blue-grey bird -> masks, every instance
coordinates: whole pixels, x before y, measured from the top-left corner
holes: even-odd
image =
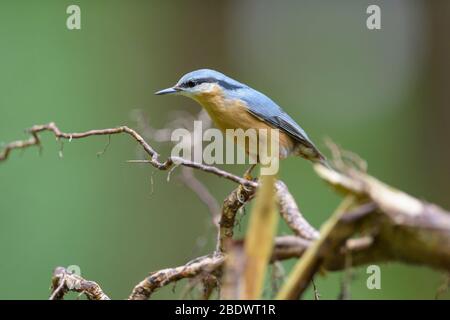
[[[279,129],[279,155],[281,159],[291,155],[298,155],[309,160],[328,166],[327,161],[301,127],[271,99],[262,93],[219,72],[208,69],[200,69],[186,74],[172,87],[156,92],[155,95],[177,94],[186,96],[195,100],[206,110],[216,126],[224,132],[228,129]]]

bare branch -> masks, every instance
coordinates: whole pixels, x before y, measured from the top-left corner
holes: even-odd
[[[164,269],[153,273],[148,277],[139,283],[133,290],[128,300],[147,300],[154,291],[170,283],[186,278],[190,278],[203,275],[207,276],[211,274],[221,266],[224,260],[224,256],[221,254],[214,254],[194,259],[185,265],[173,268]]]
[[[279,180],[276,184],[276,188],[277,192],[279,208],[281,216],[286,222],[293,232],[300,237],[311,240],[319,238],[319,232],[313,227],[309,223],[302,215],[294,198],[290,193],[287,187],[283,182]]]
[[[307,287],[321,266],[329,270],[344,270],[350,253],[352,265],[356,266],[364,264],[395,260],[410,263],[424,264],[439,269],[450,271],[450,213],[437,206],[420,200],[384,184],[366,173],[366,164],[356,156],[332,146],[332,151],[338,158],[345,157],[345,161],[341,159],[335,163],[337,171],[318,165],[314,166],[318,175],[339,191],[354,199],[355,210],[343,210],[326,223],[319,234],[302,215],[294,199],[284,183],[277,181],[276,188],[279,210],[281,215],[296,236],[276,237],[271,261],[302,257],[295,275],[281,291],[279,298],[297,298]],[[182,266],[161,270],[153,273],[134,288],[129,299],[147,299],[158,288],[184,278],[196,278],[206,283],[205,297],[209,297],[214,286],[211,279],[221,279],[221,269],[226,257],[226,250],[232,239],[236,213],[253,198],[259,184],[215,167],[172,156],[163,161],[159,160],[160,156],[140,134],[126,126],[75,133],[63,133],[53,122],[45,125],[36,125],[29,129],[30,139],[9,142],[0,153],[0,161],[5,161],[13,150],[23,150],[32,146],[41,147],[40,132],[51,131],[58,140],[65,139],[69,140],[104,135],[127,134],[134,139],[149,158],[129,162],[147,163],[160,170],[171,170],[179,165],[183,166],[182,177],[187,186],[191,188],[207,206],[211,212],[218,212],[218,204],[207,189],[194,176],[191,169],[198,169],[240,184],[224,201],[220,217],[216,253],[198,258]],[[68,291],[83,293],[90,299],[109,299],[96,282],[88,281],[58,266],[53,273],[51,299],[62,299]],[[166,141],[168,130],[148,131],[158,136],[161,141]],[[361,238],[352,238],[357,232]]]
[[[222,299],[236,299],[239,286],[242,285],[241,279],[243,275],[241,262],[243,262],[242,256],[243,252],[243,241],[228,241],[226,249],[227,254],[217,253],[195,259],[182,266],[160,270],[152,273],[135,287],[129,299],[134,300],[148,299],[156,290],[171,283],[187,278],[201,277],[201,280],[209,281],[210,276],[222,278],[220,290]],[[280,236],[275,239],[272,261],[276,261],[294,258],[300,258],[308,248],[312,245],[312,241],[303,239],[296,236]],[[337,249],[336,254],[331,255],[329,260],[325,262],[324,266],[332,265],[334,270],[341,270],[345,269],[345,254]],[[365,254],[354,254],[353,261],[354,266],[378,261],[378,256],[370,254],[368,249]],[[231,266],[227,269],[231,274],[221,276],[221,270],[226,261]],[[355,251],[359,249],[354,248]]]
[[[28,130],[32,137],[27,140],[20,140],[12,142],[6,145],[0,155],[0,162],[7,159],[12,150],[19,149],[24,149],[33,146],[40,146],[41,142],[38,133],[45,131],[51,131],[58,139],[68,139],[68,140],[85,138],[91,136],[120,134],[124,133],[129,135],[135,139],[142,147],[146,153],[150,156],[151,160],[137,160],[129,162],[148,163],[160,170],[170,170],[175,164],[193,168],[206,172],[212,173],[218,176],[248,187],[257,187],[256,183],[217,168],[188,160],[178,157],[170,157],[164,162],[159,162],[159,154],[134,130],[126,126],[122,126],[114,128],[90,130],[85,132],[77,133],[63,133],[53,122],[45,125],[35,125]]]
[[[220,252],[224,252],[226,247],[226,242],[232,239],[234,232],[235,218],[238,211],[241,208],[250,200],[254,197],[256,189],[252,188],[247,188],[240,186],[232,191],[230,195],[225,199],[223,204],[222,211],[219,223],[219,227],[220,226],[218,235],[216,251]]]
[[[366,217],[377,208],[371,203],[363,205],[355,209],[355,211],[348,212],[355,204],[355,198],[352,196],[347,196],[329,220],[324,225],[321,230],[320,238],[311,245],[305,253],[302,259],[298,261],[288,279],[281,289],[277,296],[278,299],[298,299],[310,283],[315,274],[319,269],[326,256],[330,255],[334,255],[337,250],[345,240],[356,231],[355,223],[360,221],[362,217]]]
[[[220,289],[220,285],[218,277],[214,275],[210,274],[211,275],[206,275],[202,280],[203,287],[202,294],[202,299],[205,300],[209,300],[212,295],[212,294],[216,288]]]
[[[382,214],[378,216],[376,220],[370,221],[363,228],[368,230],[378,229],[375,241],[380,253],[382,252],[386,259],[397,259],[409,263],[425,264],[440,269],[450,271],[450,213],[435,205],[422,201],[383,183],[373,177],[352,168],[346,168],[341,172],[333,171],[323,167],[315,167],[318,175],[338,190],[347,194],[352,194],[361,199],[368,199],[376,204]]]

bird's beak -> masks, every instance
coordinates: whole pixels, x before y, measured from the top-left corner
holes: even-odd
[[[155,92],[155,95],[159,95],[172,94],[177,92],[181,90],[177,87],[171,87],[173,88],[169,88],[165,89]]]

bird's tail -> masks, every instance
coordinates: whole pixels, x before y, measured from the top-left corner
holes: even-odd
[[[330,163],[324,155],[317,149],[316,148],[317,156],[310,160],[314,163],[316,163],[320,164],[329,169],[334,170]]]

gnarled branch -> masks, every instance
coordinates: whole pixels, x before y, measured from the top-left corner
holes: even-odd
[[[437,206],[417,199],[405,193],[386,185],[357,168],[349,166],[342,161],[337,163],[335,170],[318,165],[314,166],[319,176],[340,192],[354,198],[354,205],[360,209],[345,210],[336,217],[333,223],[329,220],[319,234],[302,215],[294,199],[283,182],[279,181],[275,184],[280,214],[296,236],[276,237],[271,261],[302,257],[300,270],[281,296],[283,298],[295,298],[305,290],[320,266],[330,270],[341,270],[347,267],[346,258],[351,253],[352,266],[394,260],[409,263],[422,264],[442,270],[450,271],[450,214]],[[223,265],[227,258],[227,242],[232,241],[236,214],[240,208],[253,198],[259,184],[255,181],[248,180],[215,167],[202,164],[176,157],[170,157],[164,161],[159,161],[159,154],[136,131],[125,126],[75,133],[63,133],[54,123],[36,125],[29,129],[30,139],[9,142],[0,153],[0,161],[6,160],[14,149],[23,149],[41,144],[39,133],[46,131],[51,132],[59,139],[78,139],[98,135],[129,134],[142,148],[150,159],[134,161],[148,163],[160,170],[169,170],[178,165],[210,173],[240,184],[224,201],[220,216],[217,249],[213,254],[195,259],[183,266],[161,270],[153,273],[136,286],[129,299],[147,299],[157,289],[169,283],[185,278],[200,277],[205,279],[217,276],[219,280]],[[61,299],[69,291],[84,293],[89,299],[109,299],[96,282],[88,281],[77,275],[69,273],[64,268],[58,267],[53,274],[51,299]],[[217,207],[210,195],[206,198],[203,186],[194,183],[191,187],[208,206],[212,212]],[[206,295],[211,295],[211,285]],[[358,233],[359,238],[351,238]],[[335,147],[334,153],[340,155]]]
[[[31,136],[28,140],[20,140],[8,143],[0,154],[0,161],[6,160],[10,154],[12,150],[19,149],[24,149],[33,146],[40,146],[41,142],[39,137],[39,133],[46,131],[52,132],[56,138],[69,140],[85,138],[90,136],[109,135],[120,134],[124,133],[129,135],[136,140],[150,157],[148,160],[132,160],[129,162],[147,163],[160,170],[169,170],[175,165],[180,165],[193,168],[216,175],[248,187],[257,187],[256,183],[225,171],[213,166],[206,165],[192,161],[179,157],[170,157],[163,162],[159,161],[159,155],[143,138],[143,137],[134,130],[126,126],[122,126],[114,128],[89,130],[84,132],[76,133],[67,133],[63,132],[52,122],[44,125],[36,125],[27,130]]]

